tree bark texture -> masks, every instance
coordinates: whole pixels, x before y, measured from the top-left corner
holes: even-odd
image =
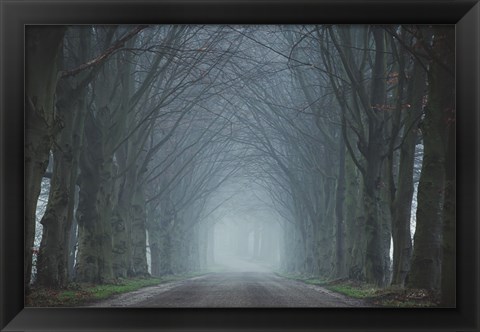
[[[385,245],[385,225],[390,222],[386,219],[389,215],[385,210],[385,201],[386,182],[383,176],[384,159],[386,155],[383,119],[385,116],[382,109],[386,102],[386,83],[385,74],[386,70],[385,51],[385,36],[383,31],[379,28],[374,28],[373,32],[375,43],[375,59],[372,82],[371,102],[372,108],[369,118],[368,127],[368,141],[365,153],[366,164],[366,168],[364,176],[364,201],[366,240],[366,258],[365,263],[366,281],[381,286],[386,285],[386,267],[388,266],[385,252],[388,250]]]
[[[351,156],[347,154],[345,157],[345,179],[346,183],[345,204],[345,213],[347,245],[347,257],[348,277],[354,280],[363,281],[365,277],[364,263],[365,259],[365,239],[364,235],[365,229],[365,219],[363,209],[363,181],[360,177],[359,172],[356,168]]]
[[[55,120],[54,111],[54,97],[59,69],[58,62],[64,35],[66,28],[47,26],[34,26],[26,28],[25,115],[25,193],[25,231],[24,254],[24,283],[27,290],[30,285],[32,267],[32,255],[35,235],[36,213],[36,208],[41,186],[41,181],[47,167],[51,147],[54,137],[60,126]]]
[[[74,156],[72,131],[73,127],[74,109],[65,106],[62,102],[64,97],[60,82],[57,92],[58,103],[57,104],[58,113],[57,117],[62,120],[63,126],[62,130],[55,141],[57,141],[53,148],[53,169],[48,202],[45,213],[41,221],[43,227],[42,238],[37,263],[37,278],[36,282],[40,285],[48,287],[57,287],[65,285],[68,279],[67,272],[67,256],[69,233],[72,225],[67,222],[68,208],[70,200],[74,200],[74,196],[70,191],[70,186],[72,174],[72,168]]]
[[[113,161],[109,159],[105,160],[104,156],[101,131],[94,123],[94,119],[89,114],[85,125],[86,135],[85,146],[80,161],[80,167],[79,184],[80,188],[79,201],[77,212],[79,247],[75,272],[77,281],[103,283],[113,278],[112,263],[111,217],[111,205],[110,196],[113,190],[109,181],[112,173]]]
[[[413,174],[415,157],[415,149],[418,138],[418,126],[423,106],[423,99],[426,92],[426,73],[416,61],[413,69],[412,80],[408,88],[408,97],[407,101],[411,106],[406,112],[404,134],[403,142],[400,149],[400,157],[397,190],[393,204],[392,215],[393,260],[393,269],[392,284],[404,286],[407,275],[410,269],[410,264],[412,253],[412,243],[410,227],[412,201],[414,190]]]
[[[443,206],[445,195],[445,157],[447,134],[447,120],[453,111],[454,89],[454,81],[446,67],[452,66],[452,54],[454,47],[452,36],[448,37],[448,29],[440,26],[434,28],[434,39],[432,49],[433,54],[439,55],[439,59],[432,59],[428,73],[429,99],[425,109],[425,116],[421,128],[423,134],[424,148],[424,155],[418,191],[417,224],[414,239],[414,246],[411,270],[409,274],[408,286],[413,288],[440,289]]]
[[[346,255],[345,230],[344,209],[346,185],[345,182],[345,148],[343,139],[341,139],[340,147],[339,162],[338,168],[339,168],[336,186],[336,196],[335,211],[336,217],[335,240],[335,269],[334,276],[337,278],[346,277]]]
[[[46,210],[41,222],[43,226],[42,240],[37,265],[38,276],[37,282],[43,286],[54,287],[66,286],[68,279],[68,259],[70,251],[69,245],[70,235],[72,228],[73,211],[75,203],[75,186],[77,178],[78,161],[83,133],[86,111],[85,101],[86,93],[83,86],[78,87],[77,83],[74,77],[68,81],[64,80],[60,81],[57,88],[57,118],[63,125],[62,131],[57,135],[53,149],[53,169],[50,187],[50,194]]]
[[[130,238],[131,236],[132,256],[132,270],[134,276],[148,276],[148,267],[146,257],[146,211],[145,200],[143,192],[143,188],[137,187],[134,195],[132,207],[134,217],[132,221]]]

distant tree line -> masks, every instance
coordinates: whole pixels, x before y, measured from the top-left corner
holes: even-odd
[[[200,270],[213,259],[208,243],[216,221],[210,215],[220,202],[213,202],[213,194],[241,174],[267,193],[272,208],[280,215],[283,232],[281,260],[282,270],[330,279],[348,278],[381,286],[394,285],[438,291],[445,305],[455,305],[455,31],[453,26],[402,25],[208,26],[31,26],[26,29],[25,156],[25,286],[63,287],[70,281],[101,283],[118,278],[149,275],[148,254],[151,274],[160,275]],[[32,261],[38,203],[44,177],[49,178],[48,198],[41,222],[43,227],[35,277],[32,281]],[[274,243],[266,231],[256,230],[258,253],[261,243]]]

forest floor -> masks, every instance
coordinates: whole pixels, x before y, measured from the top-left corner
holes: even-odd
[[[191,273],[193,274],[174,275],[159,277],[142,277],[126,279],[120,279],[107,283],[98,285],[86,283],[71,283],[63,289],[54,289],[35,287],[31,289],[25,298],[25,307],[75,307],[89,305],[112,297],[119,294],[129,294],[140,289],[153,286],[157,287],[161,285],[173,283],[177,281],[194,277],[205,273]]]
[[[406,308],[419,307],[439,307],[439,296],[433,292],[422,289],[409,289],[396,286],[392,286],[384,288],[379,288],[373,285],[347,279],[332,280],[328,281],[306,276],[277,273],[279,276],[300,281],[309,284],[321,286],[329,290],[354,298],[361,299],[372,306],[379,307],[402,307]]]

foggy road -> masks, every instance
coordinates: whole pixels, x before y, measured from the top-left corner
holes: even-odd
[[[355,307],[368,306],[365,302],[338,294],[319,286],[305,284],[301,282],[280,277],[271,272],[261,271],[250,271],[240,272],[239,271],[214,273],[177,282],[174,282],[146,288],[127,294],[123,294],[102,302],[95,304],[96,307],[121,307],[125,306],[132,307]]]

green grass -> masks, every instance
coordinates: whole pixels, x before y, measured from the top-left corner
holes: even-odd
[[[277,272],[275,273],[284,278],[297,280],[309,284],[319,285],[327,289],[347,296],[353,298],[362,299],[374,306],[403,308],[422,307],[434,307],[438,305],[438,296],[429,291],[416,289],[407,289],[396,286],[392,286],[384,288],[380,288],[370,284],[345,279],[335,280],[327,280],[299,274],[292,274]]]
[[[108,284],[95,286],[89,289],[92,294],[93,299],[98,300],[102,300],[110,297],[113,295],[134,291],[144,287],[152,286],[160,284],[165,282],[174,280],[175,279],[163,278],[147,278],[145,279],[132,279],[123,281],[119,284]]]
[[[160,278],[152,277],[124,279],[120,279],[104,284],[99,285],[75,283],[71,283],[64,289],[33,288],[27,296],[25,301],[26,306],[35,307],[65,307],[78,306],[106,299],[114,295],[131,292],[145,287],[152,286],[168,282],[181,280],[205,274],[205,272],[199,272],[197,273],[165,276]]]
[[[340,293],[353,298],[363,299],[375,306],[404,308],[421,307],[434,307],[438,305],[438,296],[432,292],[419,289],[408,289],[396,286],[392,286],[384,288],[380,288],[370,284],[348,281],[350,280],[344,280],[346,281],[334,282],[324,285],[328,289]]]
[[[346,284],[340,284],[336,285],[327,285],[326,288],[333,291],[355,298],[368,298],[376,295],[377,289],[368,285],[362,285],[361,287],[357,286],[354,286]]]

